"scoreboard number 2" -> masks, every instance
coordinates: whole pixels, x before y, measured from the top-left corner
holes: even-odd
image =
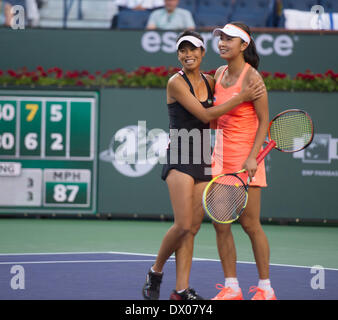
[[[63,136],[61,134],[57,133],[52,133],[51,136],[51,138],[53,141],[51,145],[51,150],[55,150],[59,151],[64,149],[62,142],[63,142]]]

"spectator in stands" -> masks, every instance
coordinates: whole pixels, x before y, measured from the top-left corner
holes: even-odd
[[[26,14],[28,22],[28,25],[31,27],[36,27],[39,25],[40,17],[39,9],[42,4],[43,3],[39,0],[26,0],[26,8],[27,12]]]
[[[164,6],[164,0],[116,0],[115,3],[118,7],[118,12],[120,12],[124,10],[128,10],[143,11],[148,10],[150,11],[161,8]],[[118,21],[118,14],[115,14],[112,20],[112,27],[113,29],[117,27]]]
[[[148,20],[147,24],[146,29],[150,30],[157,29],[167,30],[184,29],[188,29],[192,30],[195,29],[195,23],[192,16],[191,12],[185,9],[178,8],[179,0],[165,0],[165,8],[154,10],[151,14]]]
[[[119,10],[127,9],[138,10],[151,10],[159,8],[164,6],[164,0],[116,0],[116,5],[118,6]]]

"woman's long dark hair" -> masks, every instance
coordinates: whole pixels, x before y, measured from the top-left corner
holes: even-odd
[[[259,56],[257,52],[255,43],[251,36],[250,28],[248,26],[241,22],[232,22],[230,23],[240,28],[249,34],[249,35],[251,39],[250,43],[244,52],[244,58],[246,62],[250,64],[253,68],[258,69],[259,64],[260,60]]]

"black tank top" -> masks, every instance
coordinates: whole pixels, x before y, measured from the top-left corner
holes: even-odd
[[[187,110],[177,101],[168,105],[169,121],[170,121],[169,128],[172,129],[185,129],[189,130],[196,129],[202,130],[205,129],[209,129],[209,123],[204,123],[193,115]],[[213,104],[213,95],[209,83],[205,77],[201,72],[201,75],[206,85],[208,92],[208,96],[207,100],[200,103],[206,108],[210,108]],[[190,92],[195,96],[193,88],[188,78],[184,72],[181,69],[178,73],[180,74],[190,87]]]
[[[175,169],[190,175],[196,179],[204,181],[209,181],[212,177],[204,170],[210,169],[211,159],[211,141],[210,136],[209,123],[204,123],[184,108],[178,101],[168,104],[168,108],[170,123],[170,132],[169,143],[167,149],[167,163],[163,165],[162,175],[162,179],[165,180],[170,170]],[[213,105],[213,95],[209,83],[202,73],[201,75],[208,90],[208,96],[207,100],[201,103],[203,107],[208,108]],[[195,96],[193,88],[186,74],[182,70],[178,72],[184,79],[190,87],[190,92]],[[184,131],[188,131],[188,140],[186,140],[187,137]],[[198,136],[196,135],[197,130]]]

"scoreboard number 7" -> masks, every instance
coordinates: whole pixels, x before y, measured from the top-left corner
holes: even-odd
[[[27,116],[26,120],[28,121],[26,122],[30,122],[34,120],[32,119],[34,119],[37,112],[39,108],[39,105],[35,104],[26,104],[25,108],[30,111]]]

